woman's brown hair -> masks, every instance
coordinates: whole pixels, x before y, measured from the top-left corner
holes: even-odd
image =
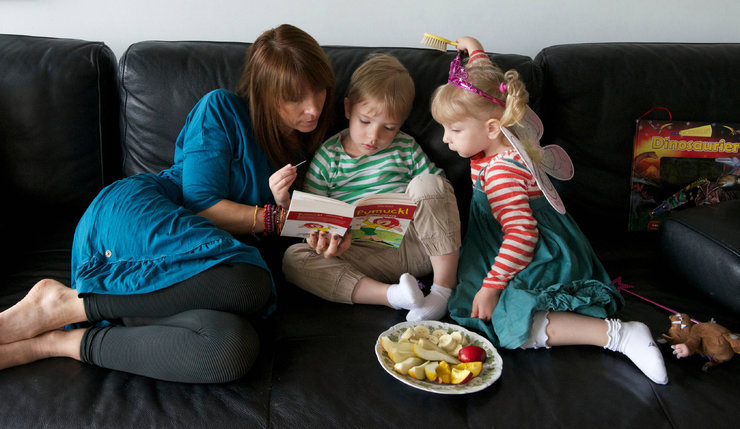
[[[255,136],[271,163],[276,167],[295,162],[295,151],[303,152],[302,156],[311,157],[322,141],[331,121],[334,97],[335,77],[327,55],[315,39],[301,29],[287,23],[266,31],[256,39],[247,52],[244,69],[236,91],[248,104]],[[308,89],[315,91],[326,90],[326,100],[316,128],[312,133],[299,133],[297,141],[282,131],[279,113],[280,103],[301,98]]]

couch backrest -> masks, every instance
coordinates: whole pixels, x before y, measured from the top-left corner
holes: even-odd
[[[82,213],[106,181],[120,175],[119,171],[105,169],[103,165],[118,166],[119,152],[116,77],[116,60],[111,50],[104,43],[75,40],[11,35],[0,35],[0,176],[4,193],[4,216],[11,219],[3,221],[2,236],[13,257],[29,249],[42,250],[71,243],[74,228]]]
[[[121,98],[120,121],[124,176],[145,172],[156,173],[171,166],[174,158],[174,144],[189,112],[198,100],[209,91],[219,88],[234,88],[238,81],[248,44],[221,42],[170,42],[146,41],[131,45],[119,59],[119,86]]]
[[[201,96],[215,88],[234,89],[238,81],[249,43],[170,42],[149,41],[132,44],[119,61],[121,104],[121,125],[125,176],[142,172],[157,172],[170,166],[173,160],[175,140],[189,111]],[[416,93],[414,110],[402,129],[416,138],[432,160],[444,169],[455,187],[461,202],[462,216],[466,216],[470,191],[468,162],[449,150],[442,142],[442,128],[432,120],[429,108],[431,94],[435,88],[446,81],[450,62],[454,56],[453,52],[446,53],[424,48],[382,48],[335,46],[325,46],[336,75],[337,86],[333,124],[329,135],[347,126],[342,106],[351,74],[372,52],[383,52],[395,55],[409,70],[415,83]],[[504,69],[516,68],[530,89],[533,106],[537,106],[540,98],[542,76],[530,57],[518,55],[497,55],[494,60]]]
[[[556,143],[568,151],[575,165],[575,177],[570,181],[557,184],[569,211],[589,236],[607,239],[615,235],[623,235],[627,230],[630,199],[630,183],[633,143],[637,119],[654,107],[667,107],[676,121],[737,122],[740,117],[740,104],[737,93],[740,83],[740,44],[683,44],[606,43],[602,44],[578,44],[547,47],[535,59],[544,76],[541,110],[545,128],[543,144]],[[668,119],[667,114],[659,109],[646,117],[655,119]]]

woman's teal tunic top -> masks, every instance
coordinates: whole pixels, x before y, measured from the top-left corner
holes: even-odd
[[[221,262],[247,263],[269,270],[257,249],[237,240],[229,233],[216,227],[212,221],[196,214],[224,199],[250,205],[260,205],[274,201],[267,180],[274,171],[254,136],[246,103],[234,93],[224,90],[215,90],[204,96],[194,107],[176,141],[174,165],[158,174],[139,174],[122,179],[103,189],[90,205],[78,224],[74,238],[72,260],[72,286],[81,293],[116,294],[132,294],[147,293],[167,287],[189,278]]]

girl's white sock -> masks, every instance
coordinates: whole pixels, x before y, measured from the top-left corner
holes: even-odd
[[[663,358],[653,339],[649,328],[644,324],[640,322],[622,322],[617,319],[606,319],[607,325],[608,344],[604,348],[610,350],[620,352],[624,354],[649,378],[654,382],[658,384],[667,384],[668,378]]]
[[[395,309],[412,309],[417,307],[423,303],[424,296],[418,285],[416,278],[408,273],[401,274],[398,284],[393,284],[388,287],[387,294],[388,303]]]
[[[442,318],[447,312],[447,304],[452,292],[452,289],[435,284],[433,284],[430,289],[430,293],[425,297],[422,305],[409,311],[406,317],[407,321],[438,320]]]

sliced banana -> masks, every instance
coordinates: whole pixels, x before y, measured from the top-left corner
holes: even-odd
[[[400,338],[401,341],[404,341],[409,342],[409,341],[414,335],[414,330],[412,329],[406,329],[403,333]]]
[[[444,330],[438,329],[434,331],[433,330],[432,335],[439,338],[440,337],[443,335],[445,335],[448,333]]]
[[[417,336],[421,337],[425,337],[430,335],[430,331],[428,327],[424,325],[418,325],[414,327],[414,332]]]

